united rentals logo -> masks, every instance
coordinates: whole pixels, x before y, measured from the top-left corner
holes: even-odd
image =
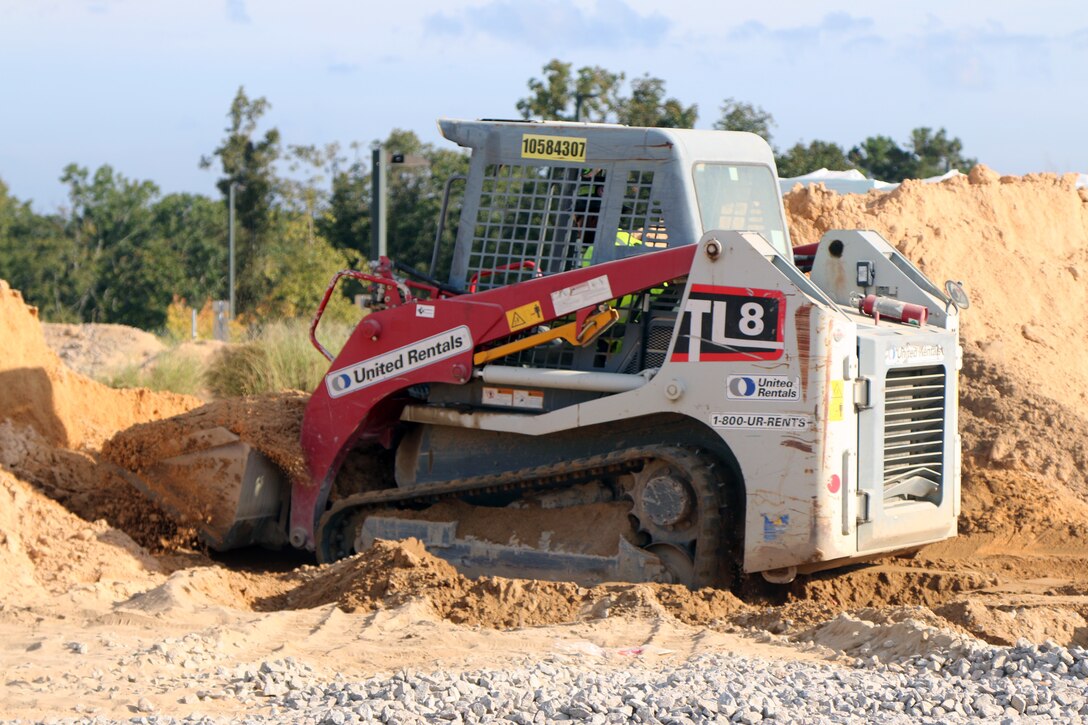
[[[398,349],[327,374],[325,380],[328,393],[333,398],[340,397],[472,349],[472,338],[469,330],[465,325],[416,342]]]
[[[800,399],[800,384],[798,378],[786,376],[765,376],[731,375],[727,377],[727,398],[738,400],[775,400],[794,401]]]
[[[894,347],[890,347],[885,350],[885,364],[890,365],[903,365],[926,362],[943,362],[945,357],[944,347],[940,344],[932,343],[917,344],[913,343],[907,343]]]

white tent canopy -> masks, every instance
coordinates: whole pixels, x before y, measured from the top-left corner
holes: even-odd
[[[823,183],[828,189],[841,193],[864,193],[872,189],[888,190],[898,185],[866,178],[859,170],[831,170],[822,168],[801,176],[780,179],[780,189],[783,194],[788,193],[797,183],[806,186],[817,183]]]
[[[796,185],[808,186],[817,183],[822,183],[830,190],[843,194],[852,193],[865,193],[873,189],[887,191],[896,188],[898,184],[867,178],[859,170],[830,170],[822,168],[801,176],[780,179],[780,189],[782,194],[788,193]],[[924,183],[937,183],[962,175],[959,170],[953,169],[942,175],[922,179]],[[1080,173],[1075,184],[1079,188],[1088,188],[1088,173]]]

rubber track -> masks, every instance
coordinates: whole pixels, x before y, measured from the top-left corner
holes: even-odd
[[[713,458],[690,449],[676,446],[652,445],[622,450],[574,461],[408,488],[393,488],[356,494],[336,501],[319,522],[317,555],[320,562],[329,563],[345,556],[333,539],[343,536],[342,528],[367,509],[414,503],[432,503],[468,495],[503,492],[529,493],[570,486],[609,475],[616,475],[636,470],[640,464],[655,459],[664,460],[677,466],[689,476],[698,503],[699,523],[694,564],[695,587],[721,585],[725,567],[720,559],[725,548],[722,540],[721,489],[723,482],[716,474],[717,463]]]

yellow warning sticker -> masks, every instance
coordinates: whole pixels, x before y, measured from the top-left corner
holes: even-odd
[[[830,383],[830,396],[828,416],[829,421],[842,421],[844,416],[844,405],[843,380],[832,380]]]
[[[521,157],[526,158],[582,162],[586,161],[586,138],[553,136],[533,134],[523,134],[521,149]]]
[[[539,301],[533,302],[507,311],[506,315],[511,333],[516,331],[539,324],[543,322],[543,316],[541,307]]]

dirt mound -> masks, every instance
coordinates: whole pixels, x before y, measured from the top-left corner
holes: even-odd
[[[127,536],[101,521],[90,523],[83,521],[8,472],[0,470],[0,575],[4,582],[4,603],[11,604],[32,602],[48,595],[63,594],[79,584],[93,584],[114,581],[154,583],[162,571],[158,563]]]
[[[964,366],[961,374],[960,425],[965,455],[975,460],[964,486],[964,519],[968,529],[994,532],[1071,527],[1077,531],[1076,538],[1088,544],[1088,418],[1075,406],[1041,395],[1035,382],[1041,374],[1027,365],[1005,360],[992,346],[983,347],[969,341],[965,346]]]
[[[1088,622],[1081,613],[1069,608],[1045,604],[1027,605],[1008,604],[995,606],[968,599],[955,601],[935,609],[936,613],[968,631],[978,638],[995,645],[1012,646],[1022,637],[1038,644],[1050,638],[1069,647],[1088,645]]]
[[[4,345],[4,354],[0,359],[0,415],[17,423],[31,426],[52,444],[75,450],[83,446],[96,447],[109,436],[136,423],[177,414],[200,405],[199,399],[170,393],[156,393],[146,390],[114,390],[69,370],[45,343],[36,308],[25,305],[19,292],[12,290],[6,282],[0,280],[0,338]]]
[[[819,185],[790,191],[784,199],[794,244],[814,242],[828,229],[875,229],[938,284],[948,278],[962,280],[973,302],[962,318],[965,338],[984,346],[997,345],[991,351],[1030,374],[1034,391],[1081,408],[1088,402],[1088,358],[1068,355],[1068,341],[1088,339],[1088,255],[1088,191],[1075,188],[1075,175],[1034,174],[1021,177],[999,177],[981,165],[970,174],[932,185],[908,180],[891,192],[870,192],[864,195],[839,195]]]
[[[101,460],[96,452],[88,450],[74,451],[52,445],[32,427],[16,425],[11,420],[0,420],[0,466],[8,470],[86,521],[104,520],[109,525],[123,531],[141,546],[153,552],[176,551],[198,547],[196,530],[189,526],[181,525],[148,500],[124,478],[117,467]]]
[[[116,373],[127,367],[141,365],[163,351],[165,346],[155,335],[129,326],[113,324],[70,324],[44,323],[42,327],[46,344],[56,353],[67,367],[85,376],[97,379]]]
[[[299,392],[289,391],[244,398],[232,398],[215,401],[173,417],[134,426],[117,434],[103,445],[102,453],[108,460],[134,473],[146,470],[159,460],[189,453],[187,434],[217,427],[225,427],[262,452],[295,480],[308,480],[300,442],[302,415],[309,396]]]
[[[324,568],[304,568],[285,576],[292,588],[283,594],[271,597],[257,606],[269,610],[309,608],[334,603],[347,612],[366,611],[396,607],[420,598],[425,599],[439,616],[455,623],[500,628],[544,625],[615,616],[670,616],[688,623],[704,624],[725,619],[749,608],[729,592],[708,589],[693,592],[681,586],[614,584],[585,588],[572,583],[483,577],[474,581],[461,575],[450,564],[428,553],[417,539],[394,542],[378,541],[367,551]]]
[[[796,640],[816,643],[852,657],[864,658],[873,657],[885,662],[937,653],[963,656],[981,647],[981,643],[970,635],[946,627],[934,626],[934,620],[946,625],[924,608],[899,608],[891,610],[864,609],[854,614],[842,614],[798,635]]]

